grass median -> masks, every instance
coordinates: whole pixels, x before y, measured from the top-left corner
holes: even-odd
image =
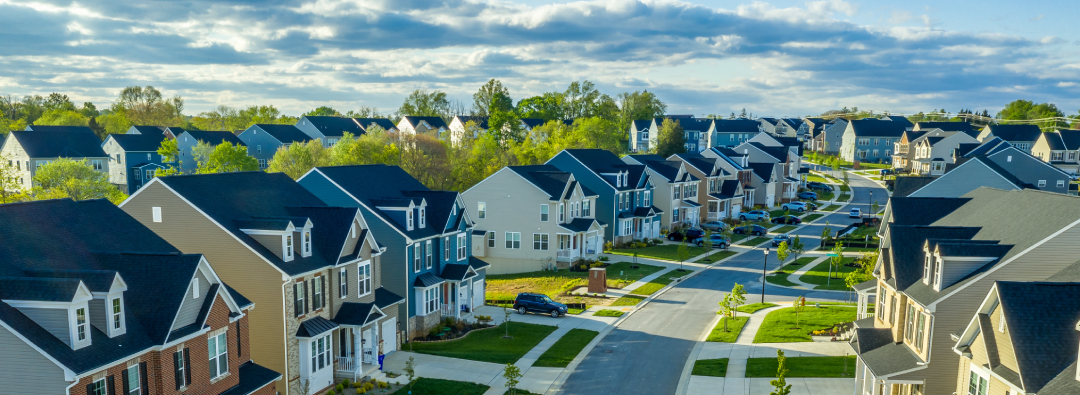
[[[737,311],[744,313],[751,314],[761,310],[769,308],[778,306],[777,304],[771,303],[756,303],[745,305],[738,307]]]
[[[695,361],[694,366],[692,371],[692,375],[698,376],[721,377],[725,378],[729,359],[727,358],[722,358],[720,359],[708,359]]]
[[[844,276],[857,268],[848,265],[857,259],[854,257],[845,257],[838,268],[831,268],[831,257],[825,260],[816,265],[801,276],[799,280],[804,283],[816,285],[814,289],[837,290],[846,290],[847,286],[845,285]],[[831,276],[833,277],[830,281],[830,268],[832,271]]]
[[[602,309],[593,313],[594,316],[605,317],[618,317],[623,316],[624,312],[616,310],[607,309]]]
[[[785,367],[788,371],[786,377],[791,378],[843,378],[854,377],[856,361],[856,356],[825,356],[823,357],[786,357],[785,362]],[[748,358],[745,377],[750,378],[775,378],[778,368],[778,359],[771,358]]]
[[[818,308],[808,304],[798,316],[798,327],[796,327],[796,316],[794,308],[785,308],[776,310],[767,314],[757,332],[753,342],[759,343],[811,342],[810,331],[832,328],[836,324],[854,321],[857,309],[838,306],[823,306]]]
[[[598,335],[597,331],[574,328],[569,331],[537,359],[533,366],[542,367],[557,367],[564,368]]]
[[[586,299],[564,295],[568,291],[578,287],[587,285],[588,272],[575,272],[567,270],[560,270],[556,272],[544,271],[512,274],[490,275],[485,278],[487,286],[486,298],[490,300],[513,300],[517,294],[525,292],[545,294],[559,302],[568,303],[587,301]],[[618,262],[607,267],[608,277],[607,283],[609,288],[619,288],[665,268],[660,266],[641,264],[637,264],[637,269],[633,269],[633,265],[628,262]]]
[[[510,322],[509,333],[512,339],[503,338],[506,333],[505,323],[495,328],[470,332],[465,337],[454,340],[428,343],[422,342],[415,342],[411,344],[412,351],[420,353],[477,361],[504,364],[515,362],[558,328],[554,326],[540,325],[517,322]]]
[[[724,317],[720,319],[712,330],[706,340],[708,342],[715,342],[734,343],[738,337],[749,318],[745,316],[737,316],[733,318]],[[728,327],[726,331],[724,329],[724,321],[728,322]]]

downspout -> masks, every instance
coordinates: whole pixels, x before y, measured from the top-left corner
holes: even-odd
[[[282,288],[281,292],[283,305],[282,303],[283,311],[282,310],[283,327],[283,339],[285,339],[284,349],[286,358],[284,378],[286,379],[284,395],[289,395],[290,389],[288,351],[288,333],[287,322],[286,297],[286,287],[289,282],[283,282],[281,286]]]

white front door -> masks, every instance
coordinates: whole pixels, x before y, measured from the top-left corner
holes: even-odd
[[[383,344],[382,345],[382,354],[389,354],[397,350],[398,345],[397,342],[397,317],[393,317],[386,320],[381,324]]]
[[[650,229],[650,225],[651,221],[647,220],[643,222],[642,233],[642,237],[648,237],[651,233]]]
[[[462,306],[470,306],[469,291],[468,286],[464,283],[458,283],[458,297],[457,299],[458,303],[457,310],[460,311]]]
[[[483,279],[479,280],[474,280],[472,285],[473,291],[473,306],[483,306],[485,299],[485,283]]]
[[[361,347],[362,353],[362,363],[373,364],[377,362],[376,358],[378,343],[378,336],[374,326],[363,329],[362,336],[362,343]]]

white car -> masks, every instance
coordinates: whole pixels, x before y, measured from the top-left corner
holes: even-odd
[[[849,217],[852,218],[861,218],[862,214],[861,209],[857,208],[853,208],[850,212]]]
[[[787,203],[784,203],[780,209],[800,212],[804,212],[807,208],[806,204],[803,202],[791,202]]]

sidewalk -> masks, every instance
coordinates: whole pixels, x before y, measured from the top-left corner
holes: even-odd
[[[829,258],[827,256],[823,256],[813,261],[808,263],[788,276],[787,280],[800,286],[795,288],[804,288],[810,290],[814,289],[817,285],[805,283],[799,280],[801,276],[820,263]]]

